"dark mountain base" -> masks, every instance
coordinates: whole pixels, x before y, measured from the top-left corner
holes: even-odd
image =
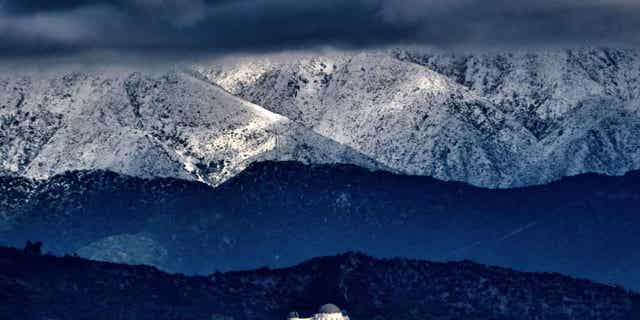
[[[152,267],[140,267],[90,261],[73,257],[42,256],[12,249],[0,248],[0,319],[64,319],[189,319],[284,320],[289,311],[295,310],[305,315],[310,314],[321,304],[331,301],[348,310],[352,319],[467,319],[578,319],[582,320],[597,319],[624,320],[639,319],[640,296],[622,289],[571,278],[557,274],[538,274],[517,272],[507,269],[484,266],[468,262],[442,263],[400,259],[382,260],[355,253],[314,259],[294,267],[276,270],[264,269],[252,271],[217,273],[208,277],[188,277],[163,273]]]
[[[202,184],[169,179],[144,180],[103,172],[77,172],[55,177],[45,182],[34,182],[18,178],[4,178],[0,183],[0,210],[9,222],[0,229],[0,244],[22,246],[26,240],[44,240],[45,249],[58,253],[80,252],[83,256],[120,262],[152,264],[169,271],[205,274],[217,269],[228,270],[266,266],[279,267],[293,264],[318,255],[329,255],[352,250],[363,251],[376,256],[399,256],[443,261],[467,259],[529,271],[555,271],[608,283],[617,283],[632,288],[640,288],[640,249],[640,172],[620,177],[586,175],[570,178],[546,186],[507,190],[481,189],[458,183],[441,182],[427,177],[400,176],[382,172],[372,172],[352,166],[307,166],[296,163],[267,163],[254,165],[221,187],[214,189]]]

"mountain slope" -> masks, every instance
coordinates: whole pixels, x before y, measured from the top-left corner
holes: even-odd
[[[86,73],[64,73],[8,75],[0,88],[0,99],[2,103],[0,131],[0,160],[4,170],[29,177],[44,178],[67,171],[108,169],[125,174],[143,177],[169,177],[200,180],[215,185],[238,173],[254,160],[293,160],[316,163],[337,162],[355,163],[367,167],[376,167],[375,162],[348,148],[323,137],[283,117],[235,97],[188,72],[146,73],[112,70],[100,70]]]
[[[421,48],[403,48],[391,51],[290,53],[202,63],[182,71],[131,71],[113,67],[75,72],[67,70],[11,71],[0,77],[0,173],[42,178],[70,170],[106,169],[143,177],[169,177],[198,180],[217,185],[241,171],[251,162],[263,160],[294,160],[309,163],[349,163],[369,168],[382,168],[396,172],[465,182],[484,187],[503,188],[543,184],[570,175],[593,172],[616,176],[640,168],[640,142],[635,137],[640,127],[640,59],[637,51],[605,48],[592,49],[507,51],[491,53],[451,53]]]
[[[153,268],[100,263],[70,257],[62,258],[47,256],[27,255],[16,250],[0,248],[0,315],[5,319],[23,319],[40,318],[73,319],[102,317],[106,319],[132,318],[141,319],[281,319],[294,310],[310,315],[319,305],[331,301],[345,308],[353,319],[410,319],[602,319],[631,320],[638,316],[640,296],[624,290],[554,274],[533,274],[463,262],[445,264],[403,259],[381,260],[354,253],[314,259],[288,269],[217,273],[208,277],[189,277],[165,274]]]
[[[31,181],[20,178],[3,178],[0,184],[0,210],[7,217],[0,232],[0,244],[20,246],[29,239],[44,241],[47,249],[59,253],[78,252],[87,257],[116,261],[144,262],[175,272],[202,273],[217,269],[240,269],[265,265],[284,266],[318,255],[327,255],[350,250],[360,250],[379,256],[401,256],[443,261],[454,259],[467,259],[531,271],[559,272],[640,289],[640,276],[636,271],[640,263],[640,256],[635,245],[639,240],[640,179],[637,172],[621,177],[587,175],[566,179],[546,186],[507,190],[482,189],[463,184],[442,182],[428,177],[394,175],[350,166],[307,166],[296,163],[269,162],[252,164],[249,168],[215,189],[200,183],[170,179],[143,180],[107,172],[75,172],[53,177],[45,181]]]
[[[593,101],[584,101],[579,109],[572,112],[571,116],[566,118],[558,129],[549,132],[547,136],[540,141],[539,158],[534,167],[534,172],[542,176],[568,176],[575,175],[585,172],[594,172],[612,175],[623,175],[630,168],[640,168],[640,139],[636,139],[640,134],[640,117],[621,107],[618,101],[597,99]]]

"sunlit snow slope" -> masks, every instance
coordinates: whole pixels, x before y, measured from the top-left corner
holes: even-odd
[[[229,94],[219,87],[201,79],[193,72],[174,71],[162,73],[134,73],[110,70],[90,73],[36,73],[6,76],[0,81],[0,166],[8,173],[37,178],[46,178],[65,171],[105,169],[138,177],[171,177],[200,180],[216,185],[239,172],[250,163],[260,160],[296,160],[308,163],[355,163],[368,168],[379,167],[375,162],[349,148],[324,137],[286,118]]]
[[[618,175],[640,167],[640,119],[640,59],[636,51],[605,49],[557,50],[468,54],[454,54],[419,48],[369,53],[339,53],[268,56],[201,66],[201,72],[209,79],[233,93],[301,123],[324,135],[349,146],[403,173],[428,175],[447,180],[458,180],[489,187],[510,187],[545,183],[565,176],[588,172]]]

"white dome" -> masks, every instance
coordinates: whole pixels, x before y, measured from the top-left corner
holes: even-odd
[[[326,314],[341,313],[341,310],[336,305],[332,304],[326,304],[321,307],[320,308],[318,313],[322,314]]]

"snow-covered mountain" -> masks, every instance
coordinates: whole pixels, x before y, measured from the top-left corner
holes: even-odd
[[[502,111],[514,117],[533,134],[538,138],[528,153],[534,160],[532,169],[522,168],[538,176],[523,179],[532,183],[543,183],[561,176],[590,172],[618,175],[640,166],[640,100],[640,53],[636,50],[601,48],[588,48],[579,50],[546,50],[475,54],[453,54],[421,50],[395,50],[394,55],[399,59],[420,64],[445,75],[474,92],[490,100]]]
[[[230,69],[203,71],[205,75],[231,92],[297,121],[321,134],[370,156],[398,171],[409,174],[427,175],[446,180],[458,180],[486,186],[509,186],[519,183],[513,179],[520,163],[527,161],[526,147],[535,142],[535,137],[519,123],[499,110],[489,101],[442,75],[418,65],[401,61],[385,53],[360,53],[362,54],[319,57],[302,57],[298,60],[288,60],[283,63],[267,63],[263,65],[235,66]]]
[[[219,87],[203,80],[192,72],[174,71],[162,73],[144,72],[108,71],[81,73],[36,73],[4,76],[0,83],[0,161],[2,169],[11,173],[33,178],[46,178],[69,170],[91,170],[104,169],[140,177],[171,177],[204,181],[216,185],[241,171],[250,163],[260,160],[295,160],[310,163],[354,163],[371,168],[378,167],[376,162],[343,145],[322,136],[287,118],[231,95]]]
[[[202,66],[202,74],[231,92],[302,123],[320,133],[366,154],[403,173],[428,175],[447,180],[457,180],[490,187],[510,187],[545,183],[563,176],[592,172],[618,175],[640,167],[640,139],[635,138],[640,132],[640,59],[637,51],[604,49],[562,50],[469,54],[454,54],[419,48],[372,53],[332,53],[321,56],[314,55],[284,56],[242,60],[216,67]]]
[[[357,52],[287,53],[218,60],[190,67],[183,71],[131,71],[114,68],[79,72],[33,71],[11,71],[0,76],[0,173],[42,178],[66,171],[104,169],[141,177],[171,177],[203,181],[216,185],[239,172],[252,162],[263,160],[296,160],[308,163],[345,163],[415,175],[426,175],[445,180],[462,181],[485,187],[512,187],[546,183],[564,176],[590,172],[618,175],[640,167],[640,60],[638,51],[605,49],[515,51],[495,53],[454,54],[423,48],[411,48],[383,51]]]

